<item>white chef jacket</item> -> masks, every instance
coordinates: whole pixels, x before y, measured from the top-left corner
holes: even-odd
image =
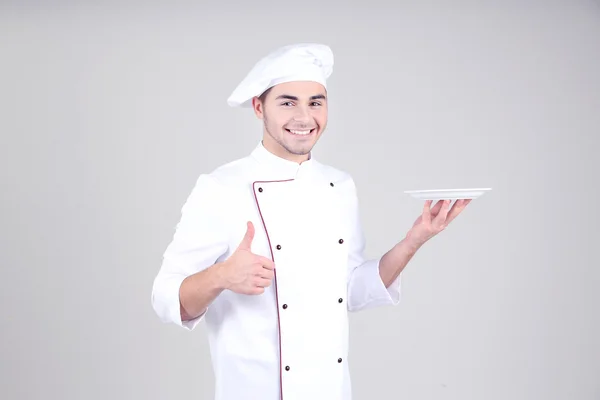
[[[161,321],[192,330],[203,320],[206,324],[215,377],[215,400],[351,400],[351,387],[348,363],[348,312],[386,305],[397,305],[400,297],[400,277],[387,289],[379,276],[379,259],[366,260],[363,253],[365,243],[360,222],[356,189],[353,179],[348,173],[320,163],[312,157],[300,164],[280,158],[271,153],[260,142],[251,154],[200,175],[182,210],[173,238],[165,251],[162,265],[154,281],[151,299],[153,308]],[[276,267],[274,283],[261,295],[242,295],[227,290],[222,292],[202,315],[191,321],[182,321],[180,314],[179,287],[186,277],[228,258],[237,247],[245,234],[248,220],[255,225],[255,234],[251,249],[254,253],[273,259]]]

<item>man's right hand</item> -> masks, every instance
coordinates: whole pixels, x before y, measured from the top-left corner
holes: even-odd
[[[274,276],[274,263],[271,259],[255,254],[251,252],[251,246],[255,231],[253,224],[249,221],[247,224],[247,231],[238,247],[234,252],[221,266],[221,270],[225,288],[237,293],[251,295],[256,295],[264,293],[265,288],[270,286]]]

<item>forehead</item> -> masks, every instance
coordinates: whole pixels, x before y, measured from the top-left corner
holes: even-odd
[[[292,82],[287,82],[276,85],[271,88],[270,94],[277,96],[282,94],[295,96],[300,97],[309,97],[317,95],[326,95],[326,91],[325,87],[321,84],[317,82],[311,81],[294,81]]]

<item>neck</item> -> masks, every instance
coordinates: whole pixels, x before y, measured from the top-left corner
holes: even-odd
[[[262,143],[266,150],[279,157],[286,160],[300,164],[303,162],[308,160],[311,154],[300,155],[291,153],[284,148],[278,143],[276,141],[267,139],[268,138],[263,138]]]

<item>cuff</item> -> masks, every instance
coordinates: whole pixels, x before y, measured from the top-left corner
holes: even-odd
[[[348,290],[350,311],[354,311],[388,305],[396,305],[399,303],[401,294],[401,280],[400,275],[387,289],[383,282],[379,273],[380,259],[375,259],[367,261],[358,267],[354,269],[350,278]]]
[[[181,307],[179,294],[181,285],[186,276],[177,275],[160,281],[155,282],[151,300],[153,308],[161,321],[165,323],[173,323],[190,331],[194,329],[206,315],[206,311],[201,315],[191,320],[182,321],[180,307]]]

